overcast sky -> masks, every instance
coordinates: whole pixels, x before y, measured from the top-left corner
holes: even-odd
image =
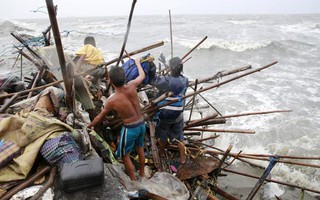
[[[144,15],[157,14],[167,15],[169,8],[173,15],[176,14],[300,14],[315,13],[320,14],[320,0],[137,0],[134,12],[135,15]],[[53,4],[58,5],[58,17],[78,17],[97,16],[120,15],[128,16],[132,4],[132,0],[53,0]],[[46,0],[1,0],[0,7],[0,19],[42,18],[46,18],[48,15],[42,12],[47,12],[46,4]],[[39,8],[39,12],[32,12]]]

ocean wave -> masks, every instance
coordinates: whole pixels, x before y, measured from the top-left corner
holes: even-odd
[[[228,20],[227,22],[237,25],[248,25],[256,23],[256,21],[254,20]]]
[[[267,46],[272,42],[270,41],[254,41],[236,40],[232,40],[234,41],[228,40],[216,39],[214,40],[210,40],[205,42],[198,47],[198,49],[207,49],[209,50],[218,48],[219,49],[223,49],[232,51],[237,52],[242,52],[247,50],[258,49]],[[193,48],[198,41],[194,40],[187,40],[181,39],[177,42],[181,45],[189,48]]]

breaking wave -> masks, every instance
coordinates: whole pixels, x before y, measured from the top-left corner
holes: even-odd
[[[221,49],[228,50],[236,52],[242,52],[248,50],[257,49],[265,47],[271,44],[271,41],[257,41],[259,42],[251,41],[237,40],[231,41],[218,39],[214,40],[210,40],[205,42],[198,47],[198,49],[206,49],[210,50],[215,49]],[[198,40],[180,40],[178,43],[182,46],[184,46],[188,48],[193,48],[196,43],[197,45]]]
[[[230,19],[232,20],[228,20],[227,22],[237,25],[247,25],[256,23],[256,21],[252,20],[236,20]]]
[[[261,41],[256,41],[234,40],[227,40],[215,39],[217,40],[212,40],[206,41],[198,47],[198,49],[211,50],[215,50],[219,49],[223,50],[227,50],[235,52],[242,52],[250,50],[255,50],[265,48],[281,48],[292,45],[295,47],[305,47],[309,48],[314,47],[314,44],[307,43],[300,41],[291,40],[273,41],[267,41],[269,40]],[[179,39],[177,41],[180,45],[188,48],[192,48],[197,44],[199,40],[194,39],[194,40]]]

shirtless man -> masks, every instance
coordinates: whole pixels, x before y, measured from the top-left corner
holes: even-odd
[[[144,169],[145,164],[144,147],[144,136],[146,131],[146,127],[141,113],[140,108],[139,100],[137,92],[137,87],[141,84],[145,77],[145,74],[142,68],[140,63],[140,59],[136,59],[135,62],[138,68],[139,76],[135,79],[125,84],[125,76],[123,68],[114,66],[113,65],[109,71],[109,76],[111,83],[115,89],[115,93],[109,97],[103,109],[99,115],[88,125],[88,128],[91,128],[103,120],[103,119],[111,110],[115,110],[121,117],[123,122],[123,126],[120,135],[120,140],[117,148],[116,155],[122,159],[125,167],[126,172],[129,176],[131,180],[136,180],[134,172],[134,166],[131,161],[130,154],[134,146],[136,147],[136,150],[139,156],[140,169],[139,173],[142,178],[145,174]]]

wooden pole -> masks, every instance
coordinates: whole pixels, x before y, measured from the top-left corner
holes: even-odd
[[[43,89],[48,87],[51,86],[59,84],[63,82],[63,80],[59,80],[61,81],[56,81],[52,83],[51,83],[41,86],[30,89],[29,89],[22,91],[14,93],[11,93],[3,95],[0,96],[0,99],[4,99],[15,95],[18,94],[20,95],[26,93],[33,91],[35,91]]]
[[[41,78],[45,70],[43,67],[37,74],[35,78],[33,83],[32,84],[31,89],[36,87],[37,84]],[[29,92],[29,93],[27,97],[27,99],[31,98],[33,94],[33,91]]]
[[[170,29],[170,36],[171,50],[171,58],[173,58],[173,46],[172,31],[172,25],[171,16],[171,12],[169,9],[169,15]]]
[[[255,134],[255,131],[245,130],[234,130],[218,129],[213,129],[197,128],[187,128],[183,130],[193,131],[197,131],[210,132],[218,132],[222,133],[223,132],[230,133],[234,133],[249,134]]]
[[[11,97],[9,101],[8,101],[3,105],[2,105],[0,109],[0,113],[5,113],[5,112],[10,106],[20,95],[21,94],[17,93],[15,95]]]
[[[251,200],[253,199],[255,195],[258,191],[265,180],[270,173],[273,168],[277,162],[278,158],[279,157],[275,158],[271,159],[271,160],[268,166],[258,181],[255,185],[250,193],[247,198],[247,200]]]
[[[27,187],[33,183],[35,181],[50,171],[51,167],[47,166],[40,171],[36,173],[19,185],[15,187],[6,193],[4,194],[6,195],[2,196],[1,200],[8,200],[15,194],[19,191]]]
[[[152,150],[153,157],[153,161],[155,165],[155,167],[159,169],[160,167],[160,161],[157,145],[155,134],[155,125],[154,123],[150,121],[149,123],[150,133],[151,146]]]
[[[217,119],[220,118],[226,119],[227,118],[239,117],[243,116],[256,115],[268,114],[275,113],[287,112],[291,112],[293,110],[275,110],[271,111],[266,111],[256,112],[252,112],[237,114],[227,115],[219,117],[217,117]]]
[[[130,13],[127,25],[127,28],[124,40],[120,53],[118,60],[116,64],[117,68],[119,66],[119,62],[123,59],[122,58],[125,48],[129,33],[130,29],[131,23],[132,18],[135,5],[137,1],[138,0],[133,0],[131,7]]]
[[[193,108],[195,103],[195,99],[196,95],[194,95],[192,99],[192,103],[190,113],[188,122],[189,121],[190,121],[192,116]],[[194,92],[195,91],[197,90],[198,80],[199,79],[196,79],[195,84]]]
[[[136,54],[150,50],[164,45],[164,42],[162,41],[157,43],[156,43],[152,45],[139,49],[122,56],[122,59],[126,58],[130,56],[136,55]],[[116,62],[120,59],[119,58],[115,58],[115,59],[109,61],[102,64],[100,65],[107,66]]]
[[[183,60],[193,51],[202,43],[209,37],[206,36],[195,46],[186,54],[180,59]]]
[[[57,52],[59,58],[59,62],[62,74],[63,80],[65,86],[66,100],[67,107],[71,110],[73,110],[73,106],[72,87],[72,82],[68,80],[68,75],[64,53],[62,44],[60,36],[60,33],[56,16],[55,8],[52,0],[46,0],[47,8],[53,33],[56,46]]]
[[[208,82],[213,80],[219,78],[233,74],[239,72],[247,70],[252,68],[251,65],[249,65],[244,67],[243,67],[231,70],[232,71],[224,72],[224,71],[216,73],[215,75],[199,80],[198,79],[198,84]],[[189,85],[187,86],[192,86],[196,83],[194,82],[189,82]]]
[[[320,194],[320,191],[318,190],[311,189],[307,188],[292,184],[288,183],[285,183],[277,180],[266,178],[265,181],[270,182],[276,183],[278,184],[285,185],[291,187],[298,188],[302,190],[308,191]],[[260,177],[248,174],[241,172],[239,172],[232,170],[224,168],[225,169],[221,169],[224,171],[240,175],[252,178],[259,179],[260,179]]]
[[[195,124],[201,123],[208,120],[216,118],[218,115],[219,114],[215,113],[214,114],[207,116],[201,119],[190,121],[190,119],[188,123],[187,121],[185,128],[184,126],[184,129],[190,128],[189,127],[194,125]]]
[[[38,200],[41,196],[42,198],[43,194],[47,191],[47,189],[53,185],[56,173],[56,167],[52,167],[51,171],[50,172],[49,178],[45,185],[32,197],[31,196],[30,200]]]

